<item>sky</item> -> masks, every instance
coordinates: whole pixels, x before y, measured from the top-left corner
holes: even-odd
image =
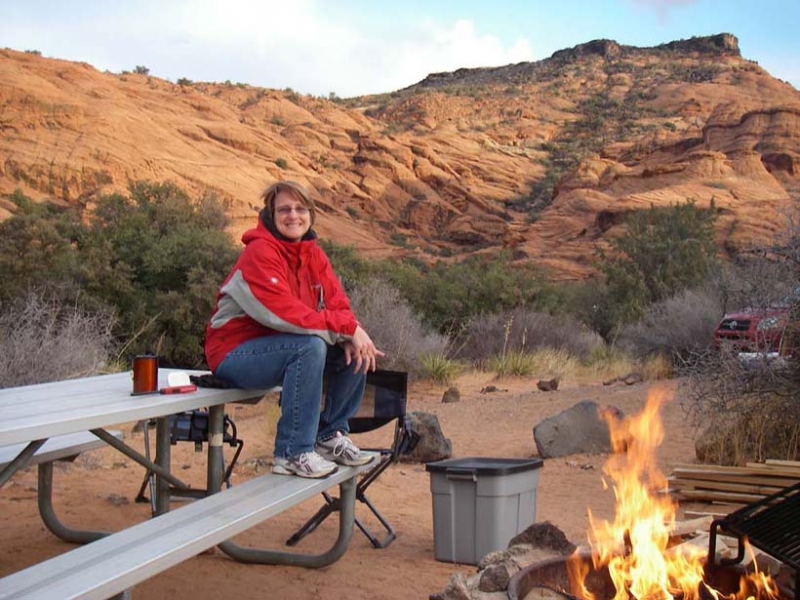
[[[756,62],[772,75],[800,89],[800,0],[399,0],[71,0],[0,0],[0,47],[38,51],[45,57],[85,62],[102,71],[121,73],[143,65],[154,76],[162,79],[241,83],[320,96],[348,97],[389,92],[413,85],[433,73],[472,67],[490,67],[549,58],[554,52],[597,39],[609,39],[625,45],[649,47],[691,37],[730,33],[738,38],[742,57]]]

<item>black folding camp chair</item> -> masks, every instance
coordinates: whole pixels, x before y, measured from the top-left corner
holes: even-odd
[[[179,442],[191,442],[195,444],[195,450],[199,452],[202,448],[202,443],[208,443],[209,417],[208,411],[198,409],[169,416],[170,444],[175,445]],[[244,441],[238,437],[235,422],[225,413],[224,422],[223,443],[235,448],[234,454],[227,467],[223,464],[223,472],[222,480],[229,489],[231,486],[231,476],[235,465],[243,449]],[[145,475],[136,498],[136,502],[150,502],[153,515],[156,515],[155,496],[155,474],[148,470]],[[194,489],[182,490],[170,485],[170,497],[199,498],[207,495],[207,489]],[[144,446],[146,458],[150,461],[149,426],[156,424],[143,421]],[[145,490],[149,485],[150,491],[149,499],[145,494]]]
[[[412,451],[418,441],[418,437],[405,422],[407,387],[407,373],[392,371],[379,370],[367,374],[367,384],[363,400],[356,416],[349,420],[350,433],[355,435],[375,430],[391,423],[395,423],[391,446],[384,448],[363,448],[381,453],[372,468],[363,474],[357,484],[356,498],[369,508],[386,531],[386,535],[382,539],[373,534],[361,519],[355,517],[355,523],[375,548],[385,548],[396,538],[396,532],[366,495],[367,488],[393,463],[397,461],[401,455]],[[340,509],[339,499],[323,491],[325,503],[317,512],[287,540],[286,545],[294,546],[304,537],[315,530],[330,514]]]

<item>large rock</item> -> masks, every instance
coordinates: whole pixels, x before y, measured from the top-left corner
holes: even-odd
[[[593,401],[588,401],[581,402],[557,415],[548,418],[536,425],[533,430],[533,436],[539,455],[543,458],[551,458],[584,453],[610,453],[612,449],[607,423],[603,419],[600,412],[600,407]],[[612,410],[618,415],[622,414],[616,407],[603,410]]]
[[[443,435],[437,416],[433,414],[422,412],[411,412],[406,415],[406,421],[413,433],[420,437],[412,453],[400,457],[403,462],[417,462],[426,463],[446,459],[452,457],[452,445],[450,440]]]

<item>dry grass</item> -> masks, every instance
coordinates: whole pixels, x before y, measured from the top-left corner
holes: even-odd
[[[65,306],[32,293],[20,301],[3,306],[0,316],[0,387],[10,387],[86,376],[114,370],[113,359],[113,339],[111,332],[113,320],[109,315],[101,313],[88,314],[76,306]]]
[[[419,358],[420,369],[419,374],[421,378],[436,383],[449,385],[464,371],[464,367],[461,362],[448,358],[446,354],[441,352],[428,352],[420,355]]]
[[[568,379],[584,384],[593,384],[634,374],[638,374],[644,380],[658,380],[673,377],[672,367],[668,359],[658,354],[640,361],[622,352],[607,350],[596,355],[592,361],[582,362],[565,350],[541,349],[534,352],[527,353],[512,351],[493,357],[486,362],[486,371],[494,372],[498,379],[509,377],[534,377],[540,379],[556,379],[560,381]]]

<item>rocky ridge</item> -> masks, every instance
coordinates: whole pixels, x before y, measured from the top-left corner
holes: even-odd
[[[311,186],[320,200],[319,232],[339,243],[352,244],[367,257],[411,255],[425,260],[454,259],[471,253],[510,250],[515,261],[531,261],[548,268],[551,279],[577,279],[592,275],[594,250],[605,245],[628,212],[690,200],[705,206],[713,199],[720,215],[717,232],[720,253],[731,257],[777,234],[783,226],[787,207],[800,196],[800,92],[741,57],[735,36],[724,34],[638,49],[602,39],[559,52],[542,61],[488,69],[463,69],[447,74],[434,74],[412,87],[379,96],[326,99],[235,83],[170,82],[139,73],[102,73],[88,65],[0,49],[0,196],[18,189],[37,200],[90,206],[97,194],[125,190],[130,181],[173,181],[191,193],[211,190],[229,203],[234,237],[253,222],[260,190],[272,179],[291,178]],[[0,198],[0,217],[7,216],[13,204]]]

